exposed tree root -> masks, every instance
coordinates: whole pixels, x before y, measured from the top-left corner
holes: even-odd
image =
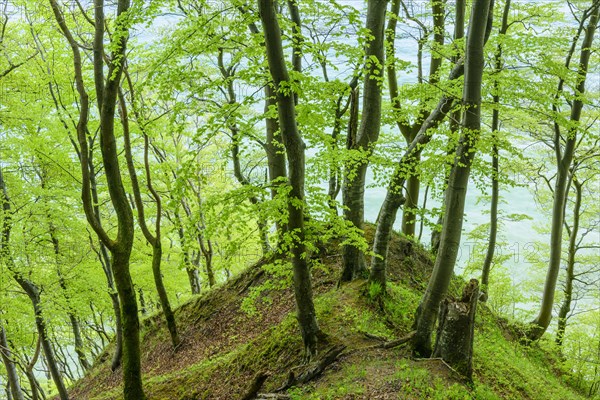
[[[345,345],[338,345],[328,350],[321,358],[317,360],[303,372],[297,376],[293,371],[290,371],[286,383],[275,391],[276,393],[284,391],[293,386],[305,384],[315,379],[321,375],[326,368],[335,362],[346,347]]]

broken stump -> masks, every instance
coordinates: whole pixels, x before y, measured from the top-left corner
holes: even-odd
[[[479,282],[475,279],[471,279],[464,289],[461,300],[445,298],[440,307],[439,321],[433,357],[440,357],[450,366],[470,381],[472,380],[472,363],[474,332],[474,328],[476,309],[479,296]]]

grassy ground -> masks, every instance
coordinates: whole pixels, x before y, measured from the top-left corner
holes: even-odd
[[[426,252],[410,242],[395,236],[390,251],[390,285],[383,303],[372,300],[376,290],[360,280],[337,289],[336,278],[339,273],[340,256],[334,250],[320,256],[319,265],[313,268],[316,307],[320,326],[327,336],[320,344],[320,355],[337,344],[347,346],[341,356],[321,377],[305,385],[287,390],[286,394],[292,399],[575,399],[583,398],[565,383],[566,379],[554,370],[556,359],[535,345],[526,347],[519,343],[503,321],[481,305],[477,314],[474,362],[474,382],[469,386],[440,360],[413,360],[406,345],[391,349],[377,348],[378,340],[374,336],[390,339],[401,337],[411,331],[412,317],[431,270],[432,261]],[[191,300],[177,310],[176,315],[184,343],[176,354],[170,349],[168,335],[159,316],[154,316],[143,321],[143,349],[144,383],[151,400],[239,399],[245,393],[256,374],[263,371],[269,374],[262,391],[274,391],[285,383],[290,371],[301,372],[302,343],[294,315],[293,295],[287,284],[290,278],[289,265],[256,265],[226,284]],[[91,372],[71,389],[72,398],[104,400],[121,398],[121,371],[111,372],[109,357],[101,357]]]

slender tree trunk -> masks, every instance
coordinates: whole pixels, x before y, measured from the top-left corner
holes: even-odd
[[[556,341],[557,345],[562,346],[566,328],[568,315],[571,309],[573,290],[573,284],[575,277],[575,258],[577,250],[577,239],[581,212],[582,194],[582,184],[574,177],[573,181],[576,197],[573,212],[573,225],[569,234],[569,242],[567,264],[567,268],[565,280],[564,297],[558,315],[558,323],[556,337]]]
[[[115,319],[115,348],[111,362],[111,370],[114,371],[120,366],[122,353],[122,333],[121,312],[120,301],[115,286],[110,255],[106,245],[102,242],[101,237],[97,235],[99,242],[100,252],[99,250],[98,258],[102,266],[107,282],[107,287]],[[93,141],[89,146],[89,161],[88,161],[90,181],[90,188],[93,205],[93,212],[99,225],[102,226],[101,216],[99,206],[99,200],[97,187],[96,172],[93,160]],[[93,245],[91,237],[90,239],[91,245]]]
[[[467,44],[465,66],[465,84],[463,92],[463,128],[457,149],[455,162],[450,175],[445,197],[446,210],[443,225],[439,251],[429,283],[416,315],[415,353],[428,358],[431,354],[431,336],[441,301],[446,294],[449,283],[453,273],[461,237],[464,213],[464,208],[470,170],[475,153],[475,147],[477,143],[480,131],[481,101],[481,88],[484,65],[484,55],[483,48],[485,43],[487,19],[479,18],[483,15],[488,16],[493,14],[493,0],[474,0],[472,8],[470,26]]]
[[[55,384],[61,400],[68,400],[69,398],[67,390],[63,380],[61,372],[57,362],[53,347],[47,333],[46,324],[45,320],[42,314],[42,308],[40,302],[40,292],[38,288],[30,282],[20,277],[16,280],[30,298],[34,309],[36,326],[40,340],[46,363],[53,381]]]
[[[21,387],[16,367],[7,341],[5,328],[0,320],[0,353],[6,372],[6,376],[8,381],[7,392],[11,394],[15,400],[24,400],[24,396]]]
[[[180,341],[176,325],[174,314],[171,308],[166,289],[162,277],[161,270],[162,246],[159,242],[153,248],[152,267],[153,275],[163,314],[165,318],[173,347],[177,349],[180,344]]]
[[[182,250],[184,263],[188,277],[189,282],[191,291],[193,295],[199,294],[201,290],[200,279],[197,267],[191,261],[188,247],[186,243],[185,236],[181,219],[177,211],[175,214],[175,219],[177,226],[177,230],[178,236]]]
[[[362,116],[355,140],[349,141],[348,149],[362,153],[361,158],[355,165],[347,165],[342,189],[345,219],[350,222],[351,226],[359,230],[363,230],[364,216],[364,196],[366,177],[369,161],[373,148],[379,137],[381,120],[382,83],[384,63],[385,19],[387,0],[368,0],[367,7],[366,28],[371,36],[366,46],[366,71],[364,81]],[[366,266],[365,257],[362,250],[356,246],[350,243],[343,246],[343,268],[340,281],[349,281],[366,272]]]
[[[23,277],[21,273],[17,271],[10,249],[10,238],[12,226],[12,219],[10,202],[2,173],[0,170],[0,196],[2,204],[2,215],[3,213],[2,230],[0,240],[1,258],[7,265],[18,285],[24,290],[31,302],[34,310],[36,327],[39,335],[49,371],[58,391],[61,400],[68,400],[68,395],[59,367],[58,367],[53,349],[47,334],[46,325],[42,313],[40,301],[40,289],[34,283]]]
[[[31,400],[39,400],[40,396],[45,399],[45,395],[34,373],[34,368],[38,361],[41,349],[41,341],[38,334],[35,350],[33,356],[30,360],[26,360],[27,362],[24,369],[31,389]]]
[[[50,237],[53,247],[59,284],[63,293],[67,307],[67,311],[74,338],[75,351],[78,357],[79,362],[84,372],[92,368],[85,354],[83,341],[81,335],[80,326],[74,310],[71,304],[71,300],[68,294],[67,284],[62,273],[60,265],[60,249],[59,240],[56,234],[56,228],[50,221],[48,224]],[[42,177],[42,188],[45,188],[45,182]]]
[[[418,131],[394,170],[385,198],[380,210],[373,246],[374,254],[371,261],[370,281],[385,287],[386,283],[386,271],[387,255],[392,228],[396,218],[397,211],[404,201],[401,190],[404,186],[407,176],[413,175],[418,163],[418,157],[421,150],[432,138],[431,131],[437,128],[451,110],[454,102],[454,97],[446,93],[441,98],[435,109],[431,111],[418,127]],[[449,75],[448,80],[454,80],[462,76],[464,72],[464,65],[461,58],[455,64]],[[485,42],[492,25],[492,17],[490,14],[487,19]],[[399,125],[401,132],[404,128],[406,136],[410,133],[405,125]]]
[[[111,263],[121,308],[123,340],[123,364],[124,400],[146,400],[142,385],[139,339],[139,320],[135,292],[129,269],[129,259],[133,245],[134,227],[133,215],[123,183],[120,167],[114,127],[116,103],[124,67],[126,63],[126,47],[131,20],[123,17],[130,7],[130,0],[118,0],[116,22],[111,36],[112,54],[105,58],[104,39],[105,21],[103,0],[94,0],[95,30],[93,44],[94,79],[99,117],[100,147],[109,196],[117,219],[117,230],[116,239],[111,239],[96,217],[91,197],[89,161],[89,152],[87,139],[90,110],[89,99],[83,74],[83,61],[78,42],[74,37],[56,0],[49,0],[58,26],[71,47],[75,77],[75,84],[79,98],[79,118],[77,122],[77,136],[80,149],[80,159],[82,178],[82,202],[88,222],[112,255]],[[107,72],[106,80],[104,74],[106,68]]]
[[[455,48],[456,53],[452,58],[453,63],[457,63],[464,54],[464,48],[458,47],[456,44],[457,40],[464,37],[466,2],[465,0],[458,0],[455,4],[455,28],[454,32]],[[455,107],[449,118],[449,126],[452,138],[459,132],[461,119],[462,115],[462,111],[460,107]],[[441,235],[441,230],[435,229],[432,230],[430,244],[432,253],[437,256]],[[452,139],[448,139],[447,153],[450,157],[455,154],[456,149]],[[439,227],[443,224],[443,209],[435,225]],[[444,179],[446,188],[448,182],[449,174],[445,173]],[[451,161],[448,166],[450,170],[452,166],[452,162]]]
[[[143,125],[139,126],[144,138],[144,165],[147,188],[156,205],[154,234],[151,233],[146,222],[145,213],[145,207],[141,196],[141,192],[135,167],[133,161],[130,136],[129,121],[125,97],[121,89],[119,87],[119,97],[121,120],[124,136],[125,155],[136,207],[139,225],[146,240],[153,248],[152,265],[153,276],[161,307],[171,339],[173,348],[177,349],[180,343],[174,315],[163,280],[161,269],[162,253],[161,232],[162,210],[162,201],[152,184],[149,160],[149,138]],[[135,106],[135,89],[129,75],[125,74],[129,85],[131,101],[135,115],[139,122],[141,115]]]
[[[560,268],[562,249],[562,237],[566,200],[567,192],[566,188],[569,171],[577,144],[577,132],[583,105],[582,95],[584,94],[588,67],[594,36],[599,18],[600,7],[596,5],[592,10],[581,46],[575,93],[576,97],[572,102],[570,124],[564,146],[564,151],[561,151],[562,143],[559,124],[555,122],[555,136],[554,143],[557,160],[557,172],[554,191],[552,214],[549,262],[540,309],[538,315],[531,323],[527,337],[531,340],[537,340],[543,335],[550,323],[552,316],[552,311],[556,286]],[[562,92],[564,80],[560,79],[558,93]],[[570,57],[573,52],[571,51],[567,58],[566,66],[569,66]],[[576,39],[571,49],[575,47]],[[585,22],[582,18],[581,25]]]
[[[441,49],[444,44],[445,36],[445,12],[444,1],[435,0],[431,3],[433,18],[433,34],[434,38],[432,47],[429,77],[429,84],[435,86],[440,80],[439,76],[443,58],[441,53]],[[420,178],[414,170],[406,182],[406,190],[405,201],[403,206],[402,227],[402,231],[406,236],[415,237],[416,218],[418,213],[420,189]],[[409,128],[405,128],[407,145],[413,141],[423,120],[427,116],[425,110],[421,110],[421,115],[416,124]],[[415,161],[417,164],[420,160],[420,151],[415,154]],[[394,70],[393,75],[393,79],[396,80],[396,75]],[[395,19],[393,26],[395,37]],[[388,80],[392,78],[388,76]]]
[[[309,359],[316,354],[317,336],[320,332],[317,322],[313,300],[311,278],[306,257],[306,252],[304,222],[304,192],[305,164],[304,145],[296,123],[294,94],[281,90],[282,84],[288,83],[290,79],[284,60],[280,27],[278,22],[274,4],[272,0],[258,0],[259,11],[263,27],[267,57],[270,72],[276,91],[279,121],[281,131],[287,155],[289,175],[288,180],[291,187],[288,203],[288,231],[293,233],[292,247],[294,279],[294,288],[297,310],[297,315],[305,348],[306,359]]]
[[[498,226],[499,181],[499,151],[498,144],[499,114],[500,98],[499,94],[500,86],[499,79],[495,79],[494,84],[492,120],[492,188],[490,210],[490,227],[488,245],[485,258],[482,269],[481,285],[482,299],[487,302],[489,291],[489,277],[496,246]],[[511,0],[505,0],[501,27],[499,33],[501,35],[505,35],[508,28],[508,17],[510,9]],[[498,76],[503,67],[502,50],[502,45],[498,44],[495,55],[495,61],[494,76]]]

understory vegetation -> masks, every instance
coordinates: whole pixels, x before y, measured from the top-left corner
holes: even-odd
[[[600,123],[600,0],[0,0],[0,400],[382,399],[561,399],[600,398]]]

